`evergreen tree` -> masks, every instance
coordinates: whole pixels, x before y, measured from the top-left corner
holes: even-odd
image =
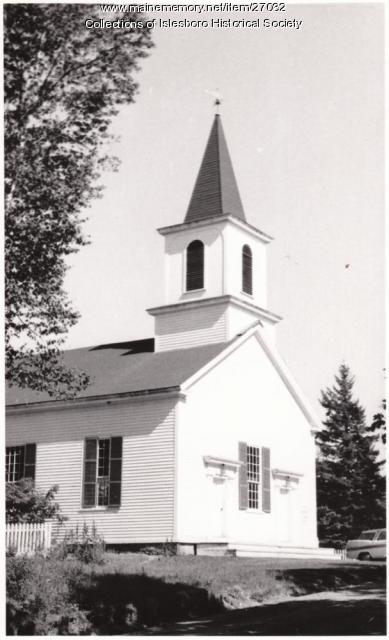
[[[371,435],[366,427],[365,412],[358,400],[353,399],[354,380],[347,365],[342,364],[335,378],[335,384],[321,393],[320,401],[326,412],[323,430],[317,434],[317,442],[319,449],[317,464],[318,526],[319,539],[323,544],[338,547],[342,546],[347,539],[355,537],[363,529],[384,526],[385,521],[384,500],[385,483],[380,471],[381,464],[377,459],[379,454],[375,446],[375,434]]]
[[[380,411],[375,414],[373,418],[371,426],[367,429],[369,433],[371,433],[373,438],[382,445],[386,445],[386,416],[385,418],[386,410],[386,401],[384,398],[381,405]]]

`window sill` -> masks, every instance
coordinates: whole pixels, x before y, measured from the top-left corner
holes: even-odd
[[[241,295],[245,296],[253,300],[254,299],[254,295],[243,291],[240,291]]]
[[[105,512],[109,511],[110,512],[115,511],[119,511],[120,507],[121,506],[97,506],[93,507],[83,507],[79,509],[78,513],[95,512]]]
[[[199,293],[206,292],[206,290],[205,288],[201,288],[199,289],[195,289],[187,290],[183,291],[183,295],[189,295],[195,293]]]

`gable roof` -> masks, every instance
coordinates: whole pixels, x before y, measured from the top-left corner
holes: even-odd
[[[154,352],[154,339],[142,340],[102,345],[65,351],[63,355],[66,366],[80,369],[90,374],[91,382],[86,389],[78,394],[77,398],[87,398],[130,393],[135,394],[148,391],[164,390],[176,388],[220,353],[226,348],[226,343],[211,344],[194,348],[181,349],[162,352]],[[47,393],[11,386],[6,391],[6,405],[11,406],[56,401]]]
[[[244,221],[246,220],[236,180],[226,142],[220,116],[216,114],[211,130],[200,168],[185,218],[185,223],[192,222],[220,215],[231,214]]]
[[[177,391],[181,390],[185,393],[190,387],[248,340],[251,336],[255,335],[259,343],[315,432],[319,429],[320,421],[273,345],[266,339],[266,332],[260,322],[256,321],[243,332],[229,342],[206,345],[193,348],[180,349],[154,353],[154,339],[150,339],[102,345],[65,351],[63,355],[66,365],[87,371],[91,378],[91,383],[86,390],[80,392],[76,399],[96,398],[121,394],[140,395],[149,392]],[[9,408],[56,401],[49,394],[13,386],[6,389],[6,403]]]

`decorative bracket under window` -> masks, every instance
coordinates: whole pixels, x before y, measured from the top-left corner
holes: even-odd
[[[303,473],[287,470],[274,468],[272,470],[272,474],[277,486],[283,491],[289,491],[297,489],[299,482],[300,478],[304,475]]]
[[[207,475],[212,477],[228,479],[232,479],[236,474],[238,470],[242,463],[240,461],[208,455],[202,457],[207,471]]]

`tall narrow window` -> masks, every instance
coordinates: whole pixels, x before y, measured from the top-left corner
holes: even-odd
[[[122,442],[122,437],[112,437],[110,438],[87,438],[85,442],[84,474],[83,507],[108,506],[119,506],[121,498]]]
[[[252,282],[252,253],[251,249],[248,245],[244,245],[242,251],[242,291],[251,295],[252,295],[253,291]]]
[[[239,474],[239,509],[245,510],[252,509],[267,513],[271,513],[271,478],[270,449],[266,447],[251,446],[244,442],[239,442],[239,459],[240,463]]]
[[[188,245],[187,250],[186,273],[186,290],[189,291],[204,288],[204,244],[198,240],[194,240]]]
[[[247,466],[248,488],[248,508],[255,509],[259,509],[259,494],[260,472],[260,451],[258,447],[248,446],[247,449]]]
[[[99,439],[98,444],[98,459],[97,478],[98,498],[97,502],[98,506],[107,506],[109,503],[109,469],[110,447],[110,439]]]

